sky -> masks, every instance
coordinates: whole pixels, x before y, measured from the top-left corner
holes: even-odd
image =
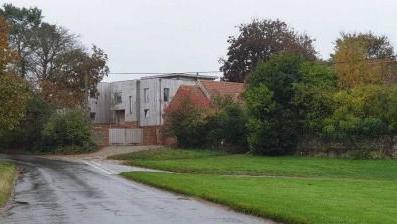
[[[285,21],[298,32],[304,32],[316,39],[315,46],[321,58],[327,59],[333,50],[335,40],[339,37],[341,32],[365,32],[370,30],[377,34],[387,35],[397,49],[397,23],[396,19],[397,1],[393,0],[252,0],[69,0],[65,1],[55,0],[0,0],[0,4],[9,3],[22,7],[28,7],[35,6],[42,9],[45,21],[58,24],[79,35],[83,43],[87,46],[94,44],[103,49],[109,55],[109,67],[111,73],[118,73],[131,72],[136,73],[218,71],[220,66],[218,60],[226,54],[228,36],[237,34],[237,25],[250,22],[253,18],[266,19],[279,19]],[[143,75],[130,75],[110,74],[104,81],[114,81],[137,78]]]

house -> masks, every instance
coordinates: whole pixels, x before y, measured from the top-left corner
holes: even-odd
[[[180,86],[196,86],[198,81],[202,82],[213,81],[218,77],[212,76],[178,73],[168,74],[145,77],[140,79],[123,81],[108,83],[102,82],[97,85],[98,93],[89,97],[90,116],[92,123],[96,125],[96,130],[102,134],[106,140],[103,144],[157,144],[161,143],[159,131],[161,125],[163,124],[164,110],[174,97]]]
[[[174,109],[180,106],[186,98],[192,102],[196,105],[204,108],[213,106],[214,101],[218,97],[227,97],[231,99],[236,102],[240,101],[245,88],[243,83],[229,82],[217,81],[201,80],[197,80],[194,85],[181,85],[175,95],[173,99],[167,107],[166,112]]]

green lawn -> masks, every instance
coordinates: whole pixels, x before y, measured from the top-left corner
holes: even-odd
[[[229,174],[256,175],[284,176],[303,177],[328,177],[349,178],[389,180],[397,180],[397,161],[393,160],[349,160],[318,158],[304,157],[265,157],[249,155],[233,155],[207,151],[175,150],[151,150],[118,156],[116,159],[124,160],[131,165],[183,173]]]
[[[14,181],[16,174],[16,170],[15,166],[9,163],[1,162],[0,163],[0,207],[4,206],[4,205],[7,201],[11,193],[13,186]]]
[[[250,155],[229,155],[205,151],[167,150],[156,150],[158,151],[141,152],[118,157],[126,160],[131,164],[153,168],[157,168],[184,173],[160,173],[138,172],[124,173],[123,176],[147,184],[224,204],[237,210],[289,223],[397,223],[397,161],[346,160],[293,157],[258,157]],[[264,175],[262,177],[248,175]],[[239,174],[247,174],[245,177]]]

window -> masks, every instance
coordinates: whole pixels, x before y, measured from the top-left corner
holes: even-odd
[[[91,121],[95,121],[96,113],[94,112],[90,112],[90,117]]]
[[[132,113],[132,96],[129,96],[129,109],[131,115]]]
[[[149,102],[149,88],[144,88],[144,102],[147,103]]]
[[[168,88],[164,88],[163,93],[163,100],[164,102],[168,102],[169,101],[169,97],[170,89]]]
[[[147,118],[149,117],[149,109],[144,109],[144,117]]]
[[[122,102],[122,93],[120,92],[115,92],[114,95],[114,103],[117,104],[121,104]]]
[[[93,98],[98,99],[98,94],[95,92],[97,91],[89,90],[90,98]]]

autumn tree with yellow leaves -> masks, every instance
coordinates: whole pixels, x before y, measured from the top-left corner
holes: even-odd
[[[29,98],[29,92],[27,83],[25,81],[8,70],[7,67],[11,61],[15,59],[15,54],[9,50],[8,43],[8,33],[9,29],[8,25],[3,17],[0,17],[0,106],[0,132],[10,130],[14,128],[24,116],[26,109],[27,102]]]
[[[377,36],[371,33],[357,33],[350,34],[342,33],[342,36],[336,41],[335,52],[332,56],[332,60],[338,77],[338,86],[342,88],[352,88],[359,85],[366,84],[381,84],[395,76],[395,70],[396,58],[394,54],[394,49],[386,36]]]

